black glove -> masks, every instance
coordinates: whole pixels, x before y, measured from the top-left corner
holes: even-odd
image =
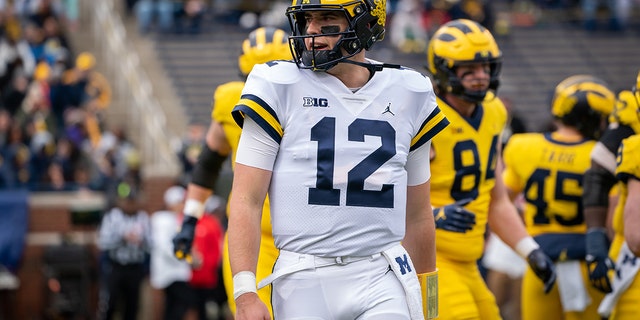
[[[534,272],[536,276],[542,280],[544,284],[544,292],[547,293],[551,290],[556,280],[556,276],[555,267],[552,260],[544,253],[542,249],[539,248],[532,251],[527,257],[527,261],[529,265]]]
[[[474,213],[465,209],[463,206],[472,201],[471,197],[456,202],[453,204],[442,207],[434,208],[433,212],[434,214],[436,228],[453,232],[464,233],[472,229],[476,222]]]
[[[608,255],[609,241],[604,228],[592,228],[587,231],[586,238],[586,255],[585,259],[587,264],[589,275],[589,279],[592,285],[599,290],[605,293],[610,293],[612,290],[610,279],[608,274],[609,270],[615,269],[615,265]]]
[[[195,234],[195,229],[198,219],[192,216],[185,215],[182,224],[181,229],[177,235],[173,238],[174,250],[175,257],[181,260],[183,259],[189,262],[191,261],[191,249],[193,242]]]

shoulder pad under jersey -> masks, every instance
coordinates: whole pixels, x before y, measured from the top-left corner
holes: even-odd
[[[431,82],[430,78],[420,73],[413,69],[404,67],[400,69],[387,69],[396,72],[401,76],[400,82],[401,80],[406,87],[406,88],[412,91],[418,92],[422,92],[433,91],[433,86]]]
[[[282,84],[297,83],[300,79],[301,71],[293,61],[285,60],[277,60],[266,63],[255,65],[250,74],[256,76],[267,79],[273,83]]]

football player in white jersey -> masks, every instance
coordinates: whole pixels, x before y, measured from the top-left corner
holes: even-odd
[[[289,41],[294,58],[292,62],[279,61],[256,65],[248,77],[240,100],[234,109],[233,116],[243,128],[237,154],[230,203],[230,216],[228,232],[230,261],[234,279],[234,297],[237,306],[236,319],[269,319],[269,313],[256,294],[256,266],[260,242],[260,220],[265,194],[269,193],[273,236],[280,253],[270,276],[261,280],[259,286],[272,285],[272,304],[275,319],[428,319],[437,317],[437,279],[435,265],[434,221],[430,201],[429,141],[449,123],[437,106],[430,80],[416,71],[367,59],[364,53],[384,37],[385,15],[385,0],[294,0],[286,12],[293,33]]]

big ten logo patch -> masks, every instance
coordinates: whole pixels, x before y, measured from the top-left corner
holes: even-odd
[[[303,98],[303,107],[328,107],[328,99],[324,98],[304,97]]]

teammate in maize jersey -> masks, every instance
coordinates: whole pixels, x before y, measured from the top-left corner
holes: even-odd
[[[294,0],[286,12],[292,31],[290,42],[295,61],[256,65],[248,77],[240,101],[233,112],[234,117],[243,127],[237,154],[230,204],[229,247],[238,320],[268,318],[267,309],[255,294],[255,267],[258,257],[260,211],[267,190],[270,201],[273,236],[280,253],[271,275],[261,281],[261,285],[271,284],[274,319],[420,319],[436,317],[435,230],[429,195],[429,147],[431,139],[449,123],[436,104],[431,81],[417,71],[366,59],[365,52],[384,37],[386,18],[385,0]]]
[[[617,197],[617,190],[613,189],[617,182],[615,175],[616,161],[616,153],[622,140],[634,134],[640,133],[640,124],[637,120],[637,110],[632,109],[630,100],[634,94],[628,90],[624,90],[619,93],[618,101],[616,107],[609,120],[610,124],[594,148],[591,155],[591,166],[585,174],[583,184],[583,203],[585,219],[588,228],[586,246],[587,258],[590,280],[592,285],[605,293],[611,292],[610,277],[614,264],[609,255],[610,240],[608,235],[609,223],[612,213],[610,208],[614,208]]]
[[[441,319],[500,319],[500,314],[493,295],[488,289],[477,267],[477,261],[483,253],[487,223],[502,240],[527,260],[534,272],[543,280],[546,290],[550,290],[555,280],[555,271],[551,261],[528,234],[500,179],[502,171],[500,159],[500,135],[506,123],[507,113],[503,104],[494,94],[498,86],[501,63],[501,53],[493,37],[487,29],[472,20],[461,19],[451,21],[440,27],[431,39],[428,50],[428,69],[435,80],[438,104],[452,124],[432,140],[431,167],[431,194],[436,224],[437,263],[440,279],[439,294]]]
[[[204,202],[211,194],[223,161],[229,156],[235,157],[241,132],[241,128],[234,122],[231,112],[236,103],[240,100],[241,92],[244,86],[244,81],[233,81],[221,85],[216,88],[213,98],[212,120],[206,136],[206,142],[192,175],[192,180],[188,187],[185,209],[185,219],[180,232],[174,239],[176,255],[182,258],[189,258],[191,246],[194,235],[194,226],[204,210]],[[242,43],[242,52],[238,60],[241,74],[245,79],[255,64],[263,63],[275,60],[290,60],[291,56],[287,39],[287,34],[282,30],[270,27],[262,27],[252,31]],[[266,199],[261,224],[262,235],[257,273],[258,277],[264,277],[270,274],[273,264],[277,258],[278,252],[274,245],[271,233],[271,228],[268,199]],[[227,242],[225,237],[223,256],[223,278],[228,297],[233,297],[232,277],[228,257]],[[259,295],[271,311],[270,296],[270,287],[259,290]],[[231,311],[235,314],[235,302],[232,298],[228,300]]]
[[[609,253],[609,257],[615,260],[615,270],[611,283],[613,292],[608,294],[602,302],[598,311],[603,318],[609,316],[609,320],[628,320],[637,319],[640,314],[640,304],[638,300],[640,296],[640,257],[640,197],[640,129],[640,91],[640,71],[633,92],[626,90],[620,92],[614,113],[616,120],[625,122],[634,129],[635,135],[623,140],[617,154],[617,165],[615,173],[618,180],[619,192],[619,199],[612,218],[612,225],[614,232],[614,236]]]
[[[601,79],[588,75],[575,75],[563,80],[556,87],[551,109],[556,129],[549,133],[530,133],[513,135],[504,149],[505,170],[502,176],[512,200],[523,193],[525,200],[524,220],[529,232],[556,264],[558,275],[558,285],[545,295],[541,284],[531,270],[527,270],[523,278],[522,291],[522,320],[540,319],[553,320],[557,319],[598,320],[597,307],[605,294],[589,285],[585,259],[585,238],[586,228],[581,203],[583,174],[589,168],[591,151],[605,127],[606,118],[613,110],[616,96]],[[580,298],[572,303],[563,293],[563,288]],[[572,283],[565,283],[565,279],[573,279]]]

